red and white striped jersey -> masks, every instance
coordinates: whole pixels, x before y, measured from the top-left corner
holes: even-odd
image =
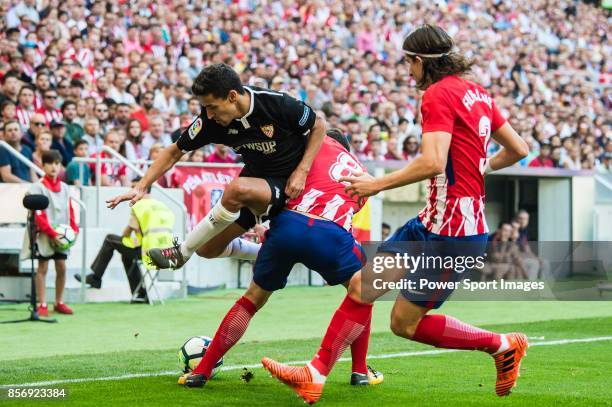
[[[30,124],[31,117],[35,114],[35,112],[34,108],[27,110],[17,106],[16,111],[16,116],[23,131],[25,131],[29,128]]]
[[[352,218],[362,207],[356,199],[349,196],[344,189],[347,184],[338,182],[339,177],[348,176],[354,173],[368,172],[364,166],[337,141],[329,137],[325,137],[319,152],[314,160],[306,180],[305,187],[301,195],[289,201],[286,208],[322,217],[334,222],[348,231],[352,231]]]
[[[53,120],[57,121],[61,121],[63,119],[63,115],[59,109],[49,110],[48,110],[43,107],[37,109],[36,113],[39,113],[44,115],[47,125],[49,125]]]
[[[448,76],[429,87],[424,93],[421,110],[423,121],[423,133],[442,131],[452,134],[445,173],[430,179],[428,184],[427,205],[418,215],[425,228],[432,233],[447,236],[467,236],[488,233],[484,210],[484,170],[487,148],[491,134],[497,130],[504,124],[505,120],[495,105],[494,101],[482,87],[475,83],[456,76]]]

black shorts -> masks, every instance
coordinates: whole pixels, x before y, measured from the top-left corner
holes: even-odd
[[[272,218],[282,211],[285,208],[288,198],[285,192],[285,187],[288,179],[283,177],[258,177],[250,174],[248,170],[243,169],[239,176],[242,177],[251,177],[264,179],[270,187],[271,193],[271,199],[265,213],[257,216],[253,214],[249,208],[243,207],[241,210],[239,218],[235,222],[247,231],[257,223],[260,223]]]
[[[40,260],[48,261],[49,260],[65,260],[69,257],[68,256],[66,253],[62,253],[56,252],[52,255],[47,257],[39,255],[36,256],[35,259]]]

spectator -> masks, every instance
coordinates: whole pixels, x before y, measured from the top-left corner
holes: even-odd
[[[403,159],[409,162],[416,158],[419,154],[419,144],[417,138],[414,136],[409,136],[403,141],[402,149]]]
[[[28,130],[24,133],[22,141],[23,144],[28,146],[31,150],[35,150],[35,140],[38,134],[43,131],[47,130],[47,126],[43,115],[39,113],[35,113],[32,117],[30,121],[30,126]]]
[[[102,102],[95,105],[94,114],[98,121],[98,125],[101,133],[106,134],[112,127],[110,112],[110,105],[106,102]]]
[[[127,169],[124,164],[116,163],[101,163],[101,171],[100,186],[128,186],[130,185],[127,174]],[[116,131],[112,130],[104,135],[104,145],[109,147],[115,151],[119,151],[120,143],[120,136]],[[95,159],[99,154],[101,159],[110,159],[114,158],[103,150],[101,153],[97,152],[90,156]],[[96,163],[90,163],[90,170],[93,175],[93,179],[95,183],[96,171]]]
[[[36,276],[36,289],[38,297],[38,304],[37,311],[40,316],[48,316],[48,308],[46,302],[46,287],[45,283],[49,260],[54,260],[56,276],[55,287],[55,300],[54,311],[63,314],[72,314],[73,312],[63,301],[66,273],[66,260],[69,254],[69,249],[63,250],[58,247],[62,244],[58,239],[58,235],[52,225],[60,224],[69,225],[77,235],[79,231],[75,216],[75,211],[68,190],[68,186],[60,180],[61,162],[61,155],[55,149],[42,153],[42,165],[45,175],[39,183],[32,184],[29,194],[43,194],[49,198],[49,206],[46,210],[36,211],[35,220],[37,230],[41,232],[37,234],[36,242],[38,265]]]
[[[205,158],[203,149],[199,149],[192,151],[189,155],[189,160],[190,162],[199,163],[203,163]]]
[[[367,143],[366,138],[364,134],[353,134],[350,141],[351,153],[355,155],[360,161],[364,161],[368,160],[368,156],[366,151]]]
[[[50,88],[42,92],[43,100],[42,105],[36,112],[43,115],[46,124],[49,125],[52,120],[58,121],[63,119],[61,111],[56,107],[58,97],[57,92],[53,89]]]
[[[0,93],[0,102],[7,101],[11,101],[16,104],[18,101],[18,93],[21,85],[19,78],[19,73],[14,71],[7,71],[2,79],[3,83],[2,90]]]
[[[65,176],[67,184],[78,186],[91,186],[91,173],[90,166],[85,163],[79,163],[75,161],[70,161],[66,168]],[[74,146],[74,157],[82,158],[86,158],[89,156],[88,151],[88,142],[82,139],[76,142]]]
[[[50,130],[53,137],[51,145],[51,149],[59,151],[62,156],[62,164],[65,168],[72,159],[74,155],[74,149],[73,145],[69,139],[65,135],[66,130],[65,125],[62,121],[57,121],[53,120],[50,125]]]
[[[37,12],[34,0],[11,7],[5,18],[16,26],[5,31],[6,45],[0,49],[4,77],[1,91],[15,101],[22,79],[33,78],[37,88],[33,106],[40,109],[44,102],[40,93],[56,86],[62,99],[77,102],[77,123],[83,125],[85,117],[95,114],[93,104],[112,96],[116,102],[132,102],[120,98],[134,98],[132,117],[138,118],[144,131],[148,131],[148,117],[162,114],[170,134],[182,125],[181,113],[197,114],[199,102],[186,100],[183,90],[190,88],[193,74],[209,63],[222,61],[234,66],[249,84],[264,83],[304,99],[311,98],[321,113],[351,137],[364,131],[376,123],[401,143],[409,136],[420,137],[420,95],[411,85],[407,67],[398,63],[403,56],[400,50],[404,36],[418,25],[433,18],[452,33],[458,46],[478,62],[473,72],[495,97],[499,108],[537,153],[537,143],[547,140],[555,147],[560,140],[575,136],[577,145],[583,145],[591,135],[595,142],[592,152],[580,152],[579,161],[597,168],[610,132],[611,78],[609,58],[611,51],[607,30],[609,16],[591,2],[570,3],[575,12],[566,14],[558,2],[478,2],[466,3],[414,1],[407,17],[404,2],[390,1],[354,2],[345,7],[325,2],[317,3],[316,14],[294,2],[273,2],[265,7],[256,2],[207,2],[206,13],[190,13],[189,18],[177,18],[175,11],[185,9],[175,0],[157,7],[140,7],[144,11],[133,13],[129,2],[120,2],[107,8],[101,2],[86,2],[84,8],[61,2]],[[118,124],[101,118],[103,133]],[[570,151],[564,144],[560,154],[563,163]],[[14,14],[25,3],[28,13]],[[74,141],[69,125],[66,133]],[[499,148],[492,141],[491,152]],[[62,88],[68,80],[69,90]]]
[[[161,87],[161,91],[157,92],[155,96],[153,106],[158,109],[160,113],[165,114],[174,114],[178,112],[175,98],[173,92],[172,86],[168,83],[163,83]]]
[[[369,144],[369,148],[368,159],[374,161],[382,161],[385,159],[385,155],[383,151],[384,148],[382,139],[378,136],[370,140]]]
[[[9,100],[6,100],[0,104],[0,119],[4,122],[16,119],[16,107],[15,103]]]
[[[70,84],[68,80],[66,79],[62,79],[58,84],[57,88],[56,88],[58,96],[57,102],[56,105],[60,105],[61,106],[66,100],[70,99]]]
[[[381,241],[386,241],[387,239],[391,234],[391,229],[390,225],[384,222],[383,222],[381,226]]]
[[[523,243],[528,243],[529,239],[528,229],[530,217],[529,213],[525,210],[522,209],[517,212],[514,219],[518,224],[519,237],[518,240]]]
[[[136,119],[129,119],[126,129],[126,138],[125,142],[128,147],[134,152],[136,159],[147,159],[147,156],[144,151],[142,146],[143,134],[141,130],[141,126],[140,122]]]
[[[388,139],[387,144],[387,151],[384,157],[384,159],[389,160],[402,160],[404,159],[403,155],[399,153],[399,149],[398,140],[396,136],[393,136]]]
[[[561,164],[561,154],[562,148],[558,146],[552,148],[550,157],[553,165],[553,168],[564,168]]]
[[[6,149],[0,145],[0,177],[2,182],[9,183],[20,183],[29,182],[37,180],[36,174],[28,166],[23,163]],[[28,159],[32,161],[32,151],[27,145],[21,145],[22,135],[19,123],[15,120],[4,123],[4,140],[12,147]]]
[[[145,133],[141,144],[142,144],[143,153],[147,154],[152,145],[158,143],[165,147],[169,146],[172,142],[170,135],[165,132],[165,124],[163,118],[160,116],[155,116],[149,119],[149,131]]]
[[[131,109],[129,105],[125,103],[119,103],[116,105],[116,109],[113,124],[113,128],[126,128],[127,123],[130,119]]]
[[[61,111],[63,116],[66,132],[65,130],[65,135],[70,142],[74,143],[82,138],[84,134],[84,129],[77,121],[77,105],[73,100],[68,100],[62,104]]]
[[[94,117],[90,117],[85,120],[84,130],[84,134],[81,139],[85,140],[87,142],[89,151],[89,156],[97,152],[103,144],[103,138],[101,137],[99,123],[98,119]]]
[[[123,72],[118,72],[115,78],[114,86],[109,89],[106,96],[113,99],[116,103],[121,104],[131,105],[136,103],[134,96],[127,91],[127,87],[129,80],[127,73]]]
[[[563,164],[563,168],[574,170],[580,170],[581,168],[580,151],[580,147],[577,145],[573,145],[568,149],[568,153],[565,158],[562,162]]]
[[[43,164],[42,158],[44,153],[50,150],[52,142],[53,137],[50,131],[45,129],[37,134],[35,141],[35,149],[32,155],[32,162],[38,167],[42,168]]]
[[[219,144],[215,144],[215,148],[213,152],[206,157],[204,161],[211,163],[235,163],[236,161],[235,155],[231,153],[231,149],[224,145]]]
[[[34,104],[35,88],[31,85],[24,85],[20,90],[18,96],[18,105],[16,109],[16,113],[17,119],[21,125],[22,131],[27,131],[30,125],[30,119],[34,116],[35,112]]]
[[[141,91],[139,83],[135,81],[133,81],[128,84],[126,91],[134,98],[135,102],[135,104],[140,104],[141,100]]]
[[[551,148],[550,144],[546,143],[542,143],[540,146],[540,151],[539,155],[532,160],[529,164],[529,167],[536,167],[553,168],[554,165],[552,159],[550,158],[551,154]]]
[[[612,152],[607,152],[603,154],[602,159],[600,163],[596,168],[597,172],[604,174],[612,174]]]
[[[148,91],[143,93],[142,98],[141,104],[141,108],[133,112],[130,117],[137,119],[141,123],[142,131],[147,131],[149,122],[148,117],[154,113],[153,105],[155,96],[153,92]]]

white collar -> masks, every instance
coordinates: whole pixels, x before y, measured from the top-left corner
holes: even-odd
[[[242,117],[238,119],[241,122],[245,129],[251,128],[250,127],[250,125],[247,119],[252,114],[254,107],[255,99],[254,101],[255,97],[253,90],[246,86],[242,87],[250,92],[250,104],[248,112]]]

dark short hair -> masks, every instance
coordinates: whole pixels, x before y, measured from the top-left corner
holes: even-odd
[[[76,141],[73,148],[75,150],[79,147],[84,144],[88,146],[90,144],[84,139],[80,139]]]
[[[1,103],[0,104],[0,112],[4,110],[5,108],[6,107],[10,105],[16,106],[15,102],[14,102],[10,100],[6,100]]]
[[[388,223],[382,222],[382,223],[381,227],[384,228],[391,229],[391,227]]]
[[[68,106],[73,105],[76,107],[77,106],[75,102],[71,100],[66,100],[61,106],[61,110],[62,114]]]
[[[7,79],[12,78],[10,77],[18,79],[20,78],[20,73],[14,70],[10,70],[6,72],[4,76],[3,75],[2,83],[5,83]]]
[[[143,178],[139,176],[137,176],[131,181],[135,183],[140,181]],[[152,186],[150,185],[147,189],[147,193],[151,193]]]
[[[11,119],[12,120],[8,120],[4,123],[4,127],[5,129],[8,125],[15,124],[19,127],[20,131],[21,130],[21,126],[19,122],[17,120]]]
[[[46,164],[58,162],[62,163],[62,158],[61,154],[58,150],[54,149],[51,149],[42,153],[42,161],[43,165]]]
[[[223,64],[214,64],[208,66],[201,71],[196,78],[192,86],[192,93],[196,96],[202,96],[211,95],[216,98],[223,99],[227,97],[232,89],[241,94],[245,92],[239,76],[229,65]]]
[[[29,84],[24,84],[20,89],[19,93],[18,94],[18,98],[24,90],[29,90],[33,92],[34,93],[36,92],[36,88],[33,85]]]
[[[337,141],[348,151],[350,151],[350,147],[349,143],[347,139],[343,134],[342,131],[336,128],[332,128],[328,130],[327,129],[326,135],[331,138]]]

